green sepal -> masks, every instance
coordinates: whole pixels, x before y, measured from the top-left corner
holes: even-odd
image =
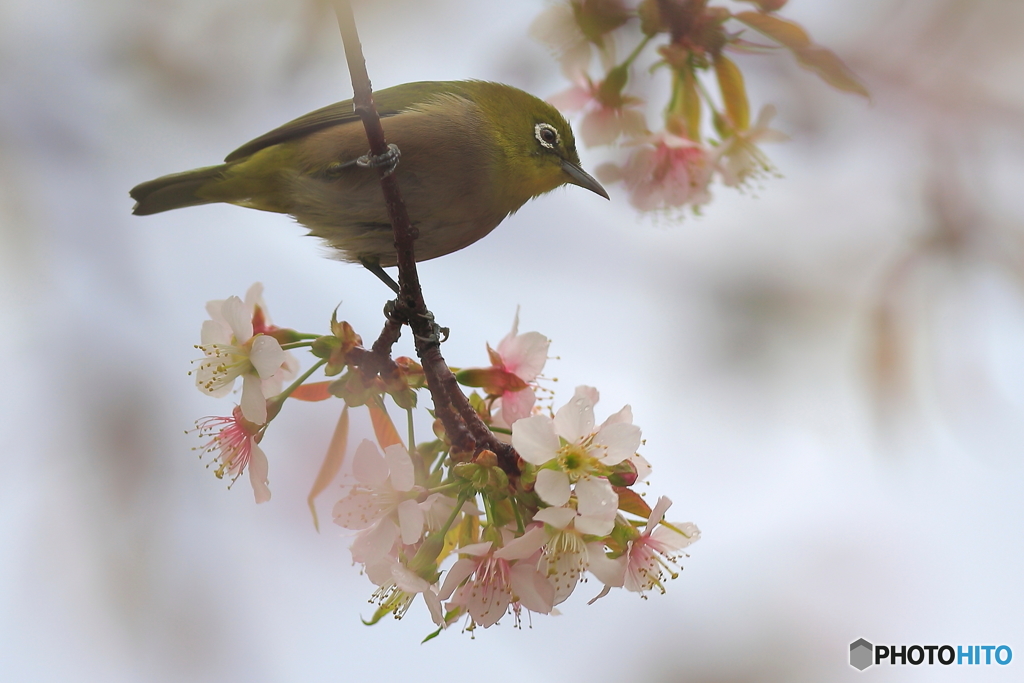
[[[383,617],[392,612],[392,610],[383,606],[377,608],[373,615],[369,621],[360,618],[362,623],[367,626],[372,626],[378,623]]]

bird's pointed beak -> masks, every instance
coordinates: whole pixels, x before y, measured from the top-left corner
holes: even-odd
[[[589,190],[607,199],[610,199],[608,194],[601,184],[593,177],[584,171],[581,167],[566,160],[562,160],[561,166],[571,179],[568,182]]]

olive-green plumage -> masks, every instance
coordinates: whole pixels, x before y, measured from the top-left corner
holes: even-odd
[[[581,169],[570,126],[554,107],[535,97],[508,85],[478,81],[409,83],[378,91],[374,95],[388,142],[398,146],[402,155],[395,172],[411,220],[419,231],[415,254],[420,261],[448,254],[481,239],[530,199],[569,182],[608,197],[601,185]],[[134,214],[145,215],[182,207],[221,202],[292,215],[312,233],[339,250],[344,260],[395,265],[394,241],[376,171],[352,163],[367,152],[368,142],[350,99],[314,111],[249,142],[227,156],[224,164],[166,176],[136,186],[130,193],[136,201]]]

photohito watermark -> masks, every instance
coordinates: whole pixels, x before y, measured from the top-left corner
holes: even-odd
[[[892,665],[1007,665],[1012,661],[1013,653],[1008,645],[882,645],[875,645],[862,638],[850,643],[850,666],[862,671],[873,665],[887,664]]]

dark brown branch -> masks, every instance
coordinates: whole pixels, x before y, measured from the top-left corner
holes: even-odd
[[[459,387],[439,348],[438,331],[424,302],[416,265],[414,247],[416,232],[409,219],[395,175],[382,166],[380,179],[389,217],[394,230],[399,274],[399,295],[388,322],[372,349],[375,354],[389,353],[398,336],[398,320],[408,324],[414,335],[416,351],[422,365],[437,417],[441,420],[455,453],[475,455],[485,449],[496,452],[501,468],[513,478],[519,475],[518,457],[511,447],[498,441],[483,422]],[[371,87],[351,7],[350,0],[336,0],[335,5],[354,92],[354,110],[363,122],[372,155],[379,156],[388,152],[388,144],[373,100]]]

